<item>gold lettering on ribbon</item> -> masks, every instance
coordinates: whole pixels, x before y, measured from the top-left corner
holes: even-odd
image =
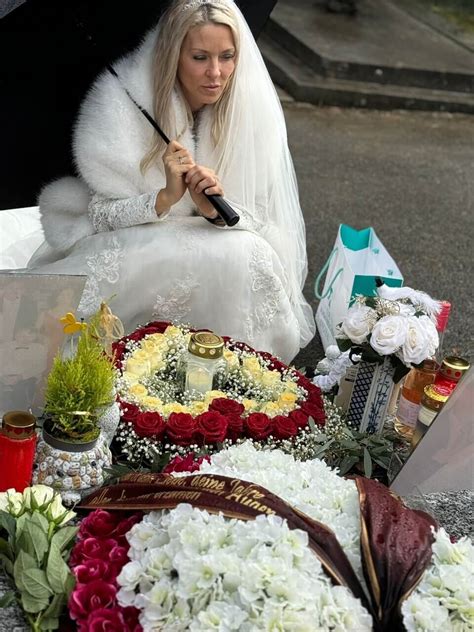
[[[238,504],[243,505],[265,514],[270,515],[275,515],[275,511],[271,509],[260,500],[265,498],[265,494],[261,492],[252,484],[246,484],[239,480],[233,480],[231,483],[231,493],[225,496],[226,500],[237,502]]]
[[[223,492],[226,486],[225,481],[221,481],[216,479],[204,476],[194,476],[191,483],[191,487],[200,487],[205,489],[211,492]]]
[[[90,502],[91,505],[97,505],[110,504],[114,499],[108,496],[107,494],[108,488],[103,488],[105,489],[100,490],[98,496],[94,497]]]

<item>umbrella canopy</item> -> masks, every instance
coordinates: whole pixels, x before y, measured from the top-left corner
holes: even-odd
[[[62,0],[28,0],[0,19],[0,129],[2,164],[0,187],[0,209],[34,205],[41,186],[54,178],[73,173],[71,149],[71,131],[81,102],[88,88],[105,65],[136,47],[145,33],[156,23],[168,4],[168,0],[142,0],[138,3],[119,3],[114,0],[77,0],[66,3]],[[243,12],[255,36],[259,34],[277,0],[239,0],[238,4]]]

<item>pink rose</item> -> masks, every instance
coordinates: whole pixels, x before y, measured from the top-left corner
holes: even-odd
[[[117,544],[116,540],[110,538],[102,539],[89,537],[78,542],[74,547],[72,551],[69,563],[71,567],[77,566],[87,559],[95,560],[99,559],[107,561],[109,558],[109,553]]]
[[[90,537],[95,538],[106,538],[111,537],[114,535],[119,519],[119,515],[98,508],[83,519],[80,525],[79,536],[83,539]]]
[[[87,559],[80,564],[74,567],[73,570],[78,584],[85,584],[100,579],[109,582],[116,579],[116,569],[106,561],[101,559]]]
[[[82,620],[87,619],[92,612],[104,608],[110,608],[116,604],[115,599],[117,590],[115,586],[102,580],[98,580],[76,587],[71,594],[68,605],[70,617],[74,620]]]
[[[177,456],[172,459],[166,466],[162,471],[162,473],[182,472],[190,472],[199,471],[201,463],[205,460],[210,461],[210,457],[206,456],[195,459],[195,453],[190,451],[185,457]]]
[[[121,570],[124,565],[130,561],[128,557],[128,548],[121,546],[116,546],[109,552],[109,559],[112,565]]]
[[[79,627],[79,632],[122,632],[125,630],[129,629],[125,621],[121,608],[115,607],[117,608],[101,608],[90,613],[87,620],[83,621]]]

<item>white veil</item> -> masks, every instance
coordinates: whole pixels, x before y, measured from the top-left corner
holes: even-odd
[[[232,88],[233,92],[224,130],[215,149],[214,163],[223,183],[227,199],[238,211],[241,206],[259,226],[258,232],[266,239],[279,255],[288,277],[289,294],[300,326],[301,346],[306,346],[316,333],[313,313],[302,292],[307,273],[305,226],[299,201],[297,182],[287,139],[286,125],[280,101],[253,36],[242,14],[232,0],[214,0],[215,2],[231,6],[236,15],[240,33],[239,55]]]

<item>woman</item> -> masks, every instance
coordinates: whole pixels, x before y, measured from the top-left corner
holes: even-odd
[[[283,114],[275,91],[257,47],[241,13],[231,0],[175,0],[139,49],[113,65],[120,79],[107,72],[100,76],[83,103],[74,134],[74,155],[81,178],[65,178],[46,186],[40,197],[40,209],[48,247],[42,247],[30,264],[40,272],[87,273],[89,278],[79,309],[87,316],[97,308],[101,299],[116,295],[112,305],[128,330],[151,319],[171,319],[214,330],[273,353],[288,361],[315,335],[312,313],[301,292],[306,274],[305,233]],[[223,195],[242,218],[233,229],[225,227],[202,192]],[[150,112],[173,141],[167,147],[128,95]]]

